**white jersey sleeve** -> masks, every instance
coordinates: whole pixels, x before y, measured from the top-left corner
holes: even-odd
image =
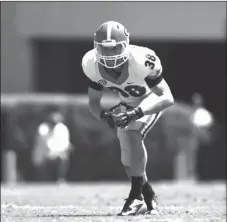
[[[82,68],[84,73],[91,81],[95,81],[96,74],[95,71],[95,64],[94,66],[95,62],[94,52],[95,51],[91,50],[89,51],[83,56],[82,61]]]
[[[162,67],[161,62],[159,58],[154,51],[148,48],[144,47],[141,47],[135,46],[134,49],[132,45],[132,58],[134,61],[134,67],[139,75],[144,77],[145,78],[149,76],[149,78],[154,79],[158,78],[162,73]]]
[[[82,59],[82,67],[83,71],[90,81],[89,83],[89,87],[99,91],[103,90],[103,86],[98,83],[99,79],[100,79],[98,75],[97,74],[95,66],[96,59],[95,57],[94,50],[91,50],[87,52]]]

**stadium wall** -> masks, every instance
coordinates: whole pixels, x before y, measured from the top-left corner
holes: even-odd
[[[71,38],[75,39],[80,38],[92,40],[92,36],[97,26],[107,20],[118,20],[127,26],[132,35],[137,39],[145,39],[150,40],[154,39],[175,40],[199,40],[204,41],[209,40],[220,41],[224,41],[225,37],[226,21],[226,2],[123,2],[24,2],[1,2],[1,9],[1,88],[2,92],[10,93],[15,92],[30,92],[35,90],[33,86],[35,83],[32,53],[32,49],[30,40],[37,37],[52,38]]]

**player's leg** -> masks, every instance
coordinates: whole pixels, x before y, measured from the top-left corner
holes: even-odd
[[[157,207],[155,206],[156,202],[155,198],[156,198],[155,194],[151,186],[148,182],[146,173],[145,169],[147,164],[147,152],[142,139],[141,133],[138,131],[121,131],[118,135],[120,141],[121,149],[121,161],[125,168],[126,172],[128,176],[131,180],[131,189],[128,200],[126,202],[120,215],[130,215],[130,208],[134,208],[136,212],[142,214],[146,212],[151,213],[157,213]],[[143,198],[141,194],[143,194],[146,205],[142,203]],[[136,200],[136,204],[130,200]],[[131,202],[134,206],[130,206]],[[141,209],[142,206],[142,211]]]
[[[147,134],[153,127],[156,123],[162,114],[162,112],[156,114],[144,117],[134,123],[130,125],[129,125],[127,130],[134,130],[138,132],[141,136],[140,141],[135,148],[141,150],[144,155],[144,160],[143,164],[144,164],[143,178],[143,182],[142,193],[144,197],[144,199],[147,205],[148,211],[150,213],[158,213],[157,210],[157,198],[154,191],[152,187],[148,181],[146,173],[147,157],[147,153],[146,148],[144,144],[144,140]],[[132,169],[134,166],[134,162],[136,162],[136,159],[134,159],[133,163],[131,166]],[[135,152],[135,158],[138,156],[137,152]]]
[[[145,178],[144,181],[142,193],[143,193],[144,199],[147,206],[148,212],[147,210],[146,214],[158,214],[158,202],[157,197],[151,185],[148,180],[148,179]],[[145,146],[144,144],[144,140],[148,132],[152,129],[159,119],[163,113],[164,112],[161,112],[150,116],[151,119],[145,122],[145,123],[141,129],[141,131],[140,131],[143,138],[143,146]]]
[[[136,143],[140,143],[139,142],[138,138],[141,138],[141,135],[137,132],[133,131],[129,132],[120,130],[118,130],[118,137],[120,142],[121,150],[121,161],[129,178],[131,182],[131,189],[129,195],[125,204],[120,214],[118,214],[122,216],[129,215],[143,214],[146,212],[147,208],[145,203],[143,200],[142,192],[143,180],[142,176],[143,174],[143,164],[141,164],[141,161],[143,161],[143,156],[141,153],[137,155],[141,158],[140,159],[139,164],[136,160],[137,167],[131,168],[133,162],[135,158],[135,153],[133,149]]]
[[[124,166],[124,169],[127,176],[130,181],[131,181],[130,167],[128,166]]]
[[[131,168],[131,167],[133,160],[132,155],[134,155],[133,149],[136,142],[136,138],[134,136],[133,131],[130,133],[126,131],[118,131],[118,137],[120,142],[121,150],[121,161],[130,180],[132,184],[131,190],[129,196],[131,198],[143,199],[141,197],[142,189],[141,184],[142,186],[142,173],[139,174],[138,171],[139,173],[138,169],[134,170],[134,173]],[[141,167],[142,166],[138,167],[141,168]],[[135,186],[133,185],[136,184]],[[141,190],[140,188],[141,186]]]
[[[130,166],[125,166],[123,163],[125,171],[127,176],[130,181],[131,181],[131,179]],[[146,172],[145,171],[142,177],[143,185],[146,184],[147,180],[148,181]],[[147,152],[145,148],[145,153],[146,151],[145,156],[145,164],[146,166],[147,158]]]
[[[128,133],[133,134],[129,137],[134,137],[136,141],[133,142],[134,146],[131,151],[131,165],[130,170],[131,176],[137,175],[142,177],[142,184],[141,189],[144,200],[147,206],[147,211],[150,213],[158,213],[157,210],[157,199],[154,191],[152,187],[148,181],[146,172],[147,160],[148,160],[146,146],[145,148],[144,142],[139,131],[128,131]]]
[[[151,185],[148,180],[146,172],[146,169],[145,169],[143,177],[143,181],[142,194],[147,207],[147,213],[157,214],[158,213],[157,204],[157,197]],[[143,144],[145,151],[146,149],[144,143]],[[147,161],[146,164],[147,166]]]
[[[150,197],[153,195],[154,196],[155,194],[150,184],[149,184],[146,172],[144,172],[142,178],[143,187],[142,189],[142,193],[146,200],[147,197],[150,201]],[[132,176],[130,172],[130,166],[125,166],[130,164],[124,164],[125,161],[123,160],[122,163],[124,167],[126,174],[129,180],[131,181],[131,178]],[[147,159],[146,161],[147,157],[147,153],[145,148],[146,155],[145,153],[146,156],[144,165],[145,164],[146,166]],[[124,159],[124,157],[122,158]]]
[[[131,163],[130,172],[132,176],[132,179],[134,174],[138,175],[142,177],[142,185],[141,190],[142,188],[142,194],[147,207],[147,213],[157,214],[158,213],[157,204],[157,198],[154,191],[152,187],[148,181],[146,172],[147,160],[147,152],[146,148],[142,139],[139,131],[133,131],[135,132],[133,136],[135,138],[137,138],[137,143],[134,144],[136,145],[132,148],[131,157]],[[136,137],[135,135],[140,135],[140,136]]]

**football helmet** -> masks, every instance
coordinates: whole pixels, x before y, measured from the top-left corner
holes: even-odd
[[[128,49],[129,43],[129,34],[126,29],[123,25],[117,22],[113,21],[110,21],[103,23],[97,30],[94,35],[94,46],[97,60],[99,63],[107,68],[115,68],[121,65],[127,61],[129,57],[129,53]]]

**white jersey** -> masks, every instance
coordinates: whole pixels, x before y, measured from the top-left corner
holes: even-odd
[[[145,78],[147,77],[155,79],[161,75],[162,71],[162,66],[160,60],[157,56],[154,51],[148,48],[133,45],[129,45],[129,59],[125,64],[122,71],[121,75],[117,79],[110,75],[106,73],[105,69],[102,65],[97,62],[94,49],[87,52],[84,56],[82,60],[82,67],[85,74],[90,80],[110,89],[118,93],[122,102],[129,104],[140,101],[149,94],[152,92],[149,87],[146,83]]]

